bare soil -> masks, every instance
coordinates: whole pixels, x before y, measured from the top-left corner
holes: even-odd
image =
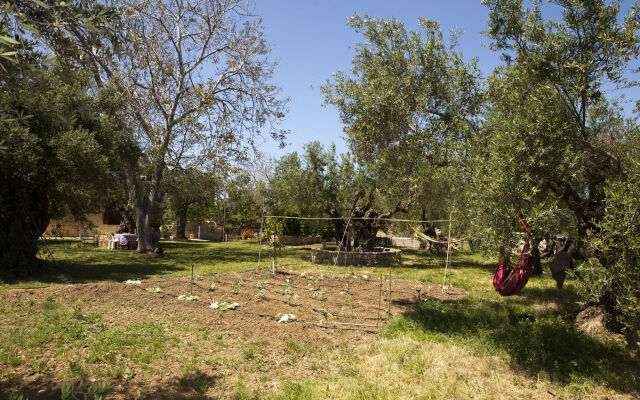
[[[100,313],[108,328],[125,327],[130,324],[151,321],[169,328],[180,324],[192,327],[176,333],[181,345],[172,347],[166,356],[148,368],[138,368],[135,375],[114,381],[115,389],[107,398],[189,398],[197,394],[216,397],[229,397],[238,383],[238,370],[245,360],[242,378],[249,386],[265,390],[278,390],[278,381],[285,379],[303,379],[312,378],[335,367],[328,359],[319,368],[314,362],[323,359],[322,354],[344,343],[355,345],[371,341],[387,319],[405,311],[418,302],[428,300],[444,302],[455,301],[465,296],[464,290],[453,288],[443,291],[439,285],[409,280],[392,279],[390,293],[388,279],[363,275],[325,275],[279,271],[274,275],[264,270],[251,270],[243,272],[197,276],[193,282],[188,278],[143,281],[139,284],[107,283],[60,285],[41,288],[7,290],[5,299],[10,302],[43,302],[48,298],[63,303],[81,301],[83,311]],[[23,370],[21,365],[15,372],[23,375],[16,388],[31,399],[59,397],[60,379],[67,360],[49,360],[59,364],[44,373]],[[312,349],[292,361],[292,343],[299,343]],[[211,309],[212,302],[236,302],[240,305],[234,310]],[[288,323],[278,323],[277,314],[295,314],[295,320]],[[242,351],[253,344],[257,353],[242,360]],[[237,359],[241,362],[203,363],[204,358],[222,360]],[[197,367],[194,371],[185,371],[184,366],[188,357]],[[178,299],[182,295],[199,297],[190,301]],[[249,364],[256,356],[265,362]],[[146,289],[162,288],[160,293],[152,293]],[[105,363],[103,370],[107,371],[111,367]],[[225,335],[209,336],[202,333]]]

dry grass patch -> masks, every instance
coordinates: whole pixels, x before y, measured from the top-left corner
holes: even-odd
[[[341,373],[331,373],[326,383],[317,383],[315,395],[319,398],[382,399],[534,399],[564,398],[573,399],[579,392],[579,397],[585,399],[632,399],[632,395],[618,394],[602,386],[583,388],[553,384],[547,380],[527,377],[526,373],[516,371],[499,357],[488,355],[480,357],[461,347],[449,344],[417,341],[406,337],[395,339],[381,339],[369,345],[358,346],[347,354],[336,352],[334,362]]]

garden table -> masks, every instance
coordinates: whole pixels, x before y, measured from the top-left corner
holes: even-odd
[[[114,239],[119,243],[121,247],[127,246],[129,242],[133,242],[138,240],[138,238],[136,234],[114,234]]]

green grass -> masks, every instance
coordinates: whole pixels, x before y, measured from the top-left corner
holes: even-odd
[[[68,241],[46,242],[53,255],[55,261],[27,279],[15,280],[5,280],[4,285],[11,287],[39,286],[54,283],[81,283],[105,281],[121,282],[130,279],[153,279],[189,275],[193,264],[195,274],[204,274],[245,270],[258,267],[259,246],[257,240],[250,240],[221,243],[201,242],[181,242],[163,241],[158,244],[166,251],[164,256],[146,255],[137,255],[134,251],[110,250],[83,245],[79,242]],[[310,257],[307,253],[294,248],[282,251],[278,258],[278,267],[298,269],[310,264]],[[269,266],[271,261],[267,252],[267,246],[263,244],[261,252],[261,267]]]
[[[81,301],[65,303],[50,299],[44,302],[1,303],[0,317],[11,320],[10,328],[0,334],[0,366],[7,371],[28,364],[33,371],[50,373],[49,359],[68,359],[62,377],[75,381],[94,375],[97,365],[109,365],[102,378],[106,382],[123,380],[163,359],[169,348],[183,344],[171,330],[189,332],[196,342],[187,345],[191,355],[185,364],[176,394],[185,386],[193,388],[192,396],[205,398],[208,386],[227,385],[226,397],[286,399],[301,398],[391,398],[404,397],[443,398],[488,398],[505,396],[501,387],[491,387],[494,371],[507,379],[512,390],[523,390],[521,397],[527,397],[531,386],[541,385],[542,399],[549,390],[568,398],[614,394],[634,397],[640,389],[640,363],[618,341],[592,337],[574,328],[574,317],[580,309],[574,281],[569,280],[562,291],[555,290],[555,283],[547,274],[531,279],[521,295],[505,298],[494,292],[491,283],[496,262],[474,253],[454,253],[447,275],[447,284],[464,289],[469,293],[462,301],[446,304],[424,302],[387,323],[380,337],[370,345],[345,344],[328,348],[319,343],[285,342],[285,358],[293,365],[319,375],[315,378],[277,375],[263,357],[264,343],[239,343],[237,357],[224,359],[200,352],[197,340],[207,342],[213,348],[229,345],[229,332],[183,325],[178,319],[172,327],[146,322],[132,323],[124,327],[109,328],[101,314],[84,312]],[[162,242],[166,256],[136,256],[131,252],[96,249],[71,242],[49,243],[57,262],[26,280],[5,282],[2,288],[134,279],[150,279],[190,275],[192,264],[196,274],[212,274],[256,268],[258,264],[258,243],[250,240],[225,243]],[[403,250],[403,268],[392,267],[393,277],[418,280],[437,286],[443,282],[444,257],[424,255],[421,251]],[[286,248],[278,258],[278,268],[319,273],[368,273],[372,278],[389,273],[387,268],[315,266],[310,263],[308,251],[300,248]],[[200,373],[198,365],[222,365],[243,372],[228,384],[218,383]],[[278,390],[265,393],[257,390],[258,382],[279,381]],[[4,379],[4,387],[19,387],[20,377],[7,373]],[[263,245],[261,267],[270,267],[270,260]],[[241,376],[244,372],[258,376],[253,383]],[[55,350],[44,358],[42,347]],[[463,375],[454,372],[454,368],[468,368]]]

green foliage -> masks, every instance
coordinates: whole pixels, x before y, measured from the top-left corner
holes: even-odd
[[[620,174],[622,159],[631,138],[638,134],[634,120],[627,120],[616,100],[602,95],[606,87],[624,87],[632,85],[624,72],[628,62],[639,54],[637,29],[640,23],[635,9],[624,19],[618,21],[619,3],[599,1],[551,1],[562,10],[562,20],[546,19],[542,8],[550,6],[534,0],[529,8],[520,0],[507,1],[485,0],[490,16],[488,33],[494,50],[504,52],[503,56],[509,64],[496,70],[488,80],[487,98],[489,102],[486,123],[470,143],[472,168],[468,196],[469,219],[475,238],[492,250],[513,245],[515,231],[522,231],[513,215],[518,212],[540,236],[545,231],[566,232],[585,240],[589,229],[594,229],[603,215],[605,205],[604,182]]]
[[[226,197],[224,201],[224,205],[229,223],[240,228],[252,228],[261,224],[261,216],[262,202],[260,198],[259,189],[250,175],[244,171],[238,173],[225,182]]]
[[[352,195],[348,207],[354,202],[353,208],[357,217],[376,217],[383,214],[387,218],[399,212],[407,212],[412,218],[433,218],[450,211],[464,181],[456,181],[455,167],[465,166],[468,140],[478,128],[480,113],[484,101],[476,60],[466,63],[461,53],[455,51],[457,33],[453,33],[447,44],[437,21],[419,18],[420,30],[406,30],[404,24],[393,18],[385,20],[354,14],[348,21],[349,26],[363,36],[363,41],[355,45],[355,52],[350,73],[339,71],[322,88],[326,103],[336,106],[344,125],[348,143],[362,171],[361,185],[354,186],[355,192],[364,191],[362,196]],[[369,224],[356,222],[353,233],[355,246],[370,249],[374,244],[379,222]]]
[[[163,220],[168,222],[175,223],[177,227],[177,238],[185,238],[185,229],[187,221],[202,223],[208,220],[213,220],[217,218],[215,207],[216,201],[222,191],[222,177],[217,175],[212,171],[203,170],[200,166],[195,165],[187,168],[175,167],[167,170],[164,177],[165,196],[163,202]]]
[[[285,223],[283,219],[277,218],[267,218],[265,221],[265,225],[263,231],[263,235],[264,239],[268,242],[273,249],[274,252],[284,248],[285,244],[277,239],[278,235],[282,235],[284,231],[285,227]]]
[[[583,263],[578,270],[585,282],[583,289],[586,301],[590,304],[603,305],[610,312],[611,324],[620,328],[632,338],[636,338],[640,329],[640,316],[638,312],[640,306],[640,161],[632,160],[631,174],[624,180],[610,181],[606,188],[606,204],[605,215],[598,224],[598,232],[591,243],[598,257],[593,257],[587,263]]]
[[[403,24],[395,19],[385,20],[354,14],[348,21],[348,25],[363,36],[364,42],[356,44],[351,75],[339,70],[322,89],[327,102],[336,106],[344,123],[348,142],[359,160],[380,162],[393,171],[396,178],[400,178],[399,170],[413,176],[417,164],[424,159],[424,154],[440,159],[453,158],[474,125],[483,101],[478,90],[479,71],[474,61],[468,64],[464,62],[461,54],[453,51],[456,39],[454,34],[449,47],[445,42],[437,21],[419,18],[420,31],[406,30]]]
[[[117,121],[117,101],[106,92],[91,93],[89,77],[80,71],[71,71],[58,67],[43,67],[24,63],[13,65],[1,83],[0,114],[8,117],[0,122],[4,144],[8,151],[0,153],[0,205],[3,211],[0,215],[0,230],[8,230],[1,235],[2,271],[6,273],[24,272],[33,266],[37,239],[47,226],[50,218],[70,213],[80,220],[85,213],[99,210],[109,198],[109,193],[120,184],[117,171],[136,153],[135,148]]]
[[[325,149],[319,142],[311,142],[304,146],[304,155],[294,152],[282,157],[277,163],[267,191],[268,205],[271,214],[290,216],[319,217],[324,216],[324,208],[326,204],[335,201],[341,202],[353,194],[354,186],[350,185],[354,182],[356,173],[352,160],[346,156],[340,158],[335,152],[335,146],[332,145]],[[286,219],[285,224],[285,233],[295,235],[317,235],[323,232],[328,235],[333,225],[327,221]]]
[[[625,160],[637,152],[638,128],[637,121],[626,117],[622,106],[612,93],[603,95],[610,88],[620,89],[636,85],[625,72],[630,62],[640,54],[640,17],[636,4],[624,18],[619,17],[620,3],[597,0],[550,1],[560,8],[562,18],[558,20],[547,19],[543,7],[550,6],[535,0],[529,7],[519,0],[485,0],[490,16],[488,33],[494,50],[501,51],[508,64],[495,70],[488,80],[486,124],[471,141],[471,171],[468,188],[467,218],[475,240],[490,252],[512,248],[520,238],[514,232],[522,232],[515,215],[521,215],[539,238],[546,232],[565,232],[577,239],[581,256],[595,258],[584,267],[585,302],[603,305],[611,320],[632,331],[637,330],[638,323],[632,310],[637,308],[637,274],[633,272],[633,241],[636,234],[632,225],[625,225],[625,214],[633,221],[632,197],[623,197],[624,190],[631,192],[636,185],[634,172]],[[579,242],[592,241],[592,254]]]

